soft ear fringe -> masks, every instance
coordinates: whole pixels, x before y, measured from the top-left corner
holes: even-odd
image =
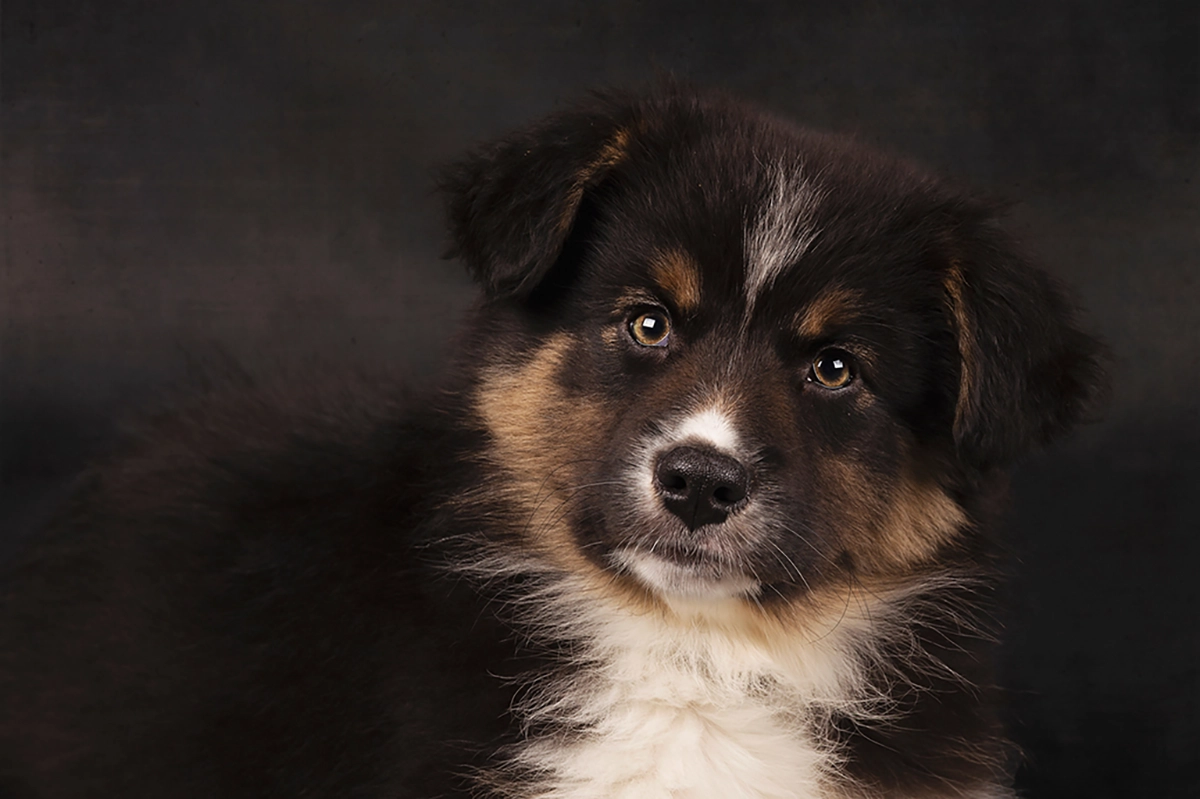
[[[1104,346],[1075,327],[1073,311],[1060,287],[1045,273],[1027,264],[1004,234],[988,221],[959,237],[944,276],[945,295],[959,350],[960,376],[953,428],[954,441],[961,455],[980,468],[1003,467],[1035,448],[1049,444],[1077,424],[1098,415],[1107,395],[1103,368]]]
[[[446,196],[446,211],[452,244],[447,254],[462,257],[469,271],[491,297],[527,297],[556,262],[572,230],[585,193],[600,182],[626,157],[633,142],[634,101],[622,94],[596,94],[585,104],[568,110],[496,142],[482,146],[442,171],[439,184]]]

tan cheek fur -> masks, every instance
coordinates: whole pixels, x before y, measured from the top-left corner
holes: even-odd
[[[955,538],[967,523],[967,517],[961,507],[949,497],[942,488],[909,472],[900,475],[893,484],[885,484],[865,466],[847,459],[830,458],[830,486],[838,487],[829,495],[839,497],[847,546],[859,568],[871,575],[898,575],[930,561],[940,548]]]
[[[967,519],[961,507],[939,487],[908,476],[893,489],[890,502],[890,512],[882,530],[887,543],[886,548],[893,561],[900,565],[913,566],[933,558],[939,548],[955,538],[967,523]]]
[[[498,364],[484,369],[476,396],[476,408],[494,441],[488,457],[505,476],[499,488],[508,494],[530,534],[530,543],[542,554],[550,557],[559,568],[595,570],[579,553],[563,517],[564,507],[583,482],[578,462],[596,454],[596,431],[606,429],[606,415],[600,405],[580,397],[567,397],[557,379],[567,355],[577,342],[561,333],[549,339],[530,360],[520,365]]]

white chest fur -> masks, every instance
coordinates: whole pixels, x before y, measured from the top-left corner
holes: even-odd
[[[814,722],[833,706],[843,709],[852,704],[859,668],[842,632],[796,645],[795,639],[775,648],[710,624],[667,623],[660,617],[605,612],[582,620],[590,631],[588,660],[576,677],[547,688],[531,711],[585,730],[576,740],[531,741],[519,759],[549,777],[537,799],[815,799],[828,796],[829,778],[836,772],[836,756]]]

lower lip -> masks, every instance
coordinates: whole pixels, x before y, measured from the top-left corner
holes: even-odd
[[[674,548],[664,551],[645,549],[625,550],[625,556],[620,558],[629,569],[650,587],[669,595],[684,597],[716,599],[756,593],[758,589],[757,582],[735,569],[720,565],[718,561],[701,553],[685,552]]]
[[[715,569],[718,565],[717,561],[701,552],[674,547],[657,547],[642,550],[646,554],[677,566],[698,570],[705,569]]]

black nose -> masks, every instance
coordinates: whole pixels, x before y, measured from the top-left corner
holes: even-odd
[[[705,525],[719,524],[744,503],[749,489],[749,474],[743,465],[731,457],[712,451],[681,445],[664,453],[658,459],[654,469],[655,483],[665,507],[678,517],[693,531]]]

